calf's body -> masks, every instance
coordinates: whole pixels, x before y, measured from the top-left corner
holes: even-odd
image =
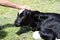
[[[25,10],[20,13],[18,13],[17,18],[15,21],[15,25],[18,26],[26,26],[26,25],[31,27],[32,31],[39,31],[40,36],[39,34],[39,36],[45,40],[53,40],[57,39],[55,38],[60,39],[60,14],[54,13],[45,13],[37,11]]]

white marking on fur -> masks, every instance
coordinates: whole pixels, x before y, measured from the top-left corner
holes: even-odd
[[[33,34],[33,39],[41,39],[39,32],[40,31],[35,31]]]
[[[60,40],[60,39],[55,38],[57,39],[54,40]]]
[[[25,9],[21,9],[23,10],[19,10],[19,14],[23,12]]]

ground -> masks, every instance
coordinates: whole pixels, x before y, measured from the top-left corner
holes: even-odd
[[[0,31],[0,40],[33,40],[32,37],[32,33],[34,33],[27,28],[28,27],[24,28],[26,27],[20,28],[21,27],[16,27],[13,25],[12,25],[14,22],[15,21],[18,10],[16,9],[4,7],[0,6],[0,28],[2,28]],[[60,13],[60,0],[9,0],[11,1],[18,4],[23,4],[24,5],[25,4],[31,7],[32,9],[33,10],[37,10],[43,12],[51,12]],[[23,34],[23,32],[24,32],[24,33]]]

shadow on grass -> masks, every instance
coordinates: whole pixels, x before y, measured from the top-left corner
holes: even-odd
[[[28,26],[23,26],[25,27],[20,27],[20,31],[19,29],[18,32],[15,34],[20,35],[27,32],[31,31],[30,27]],[[4,24],[6,25],[2,25],[0,26],[0,30],[1,30],[8,27],[17,27],[12,24]],[[0,32],[3,32],[5,34],[7,33],[3,31]]]
[[[0,39],[4,39],[2,38],[6,37],[7,34],[8,33],[2,30],[0,30]]]
[[[30,26],[23,26],[25,27],[21,27],[20,29],[16,34],[20,35],[27,32],[31,31],[32,30],[28,27]]]
[[[4,24],[6,25],[2,25],[0,26],[0,30],[1,30],[8,27],[14,27],[14,25],[12,24]]]
[[[0,28],[0,39],[4,39],[2,38],[6,37],[7,34],[8,33],[3,30],[2,29],[9,27],[14,27],[14,25],[12,24],[4,24],[6,25],[1,25]]]

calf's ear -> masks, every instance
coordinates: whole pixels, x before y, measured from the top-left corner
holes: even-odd
[[[19,16],[19,13],[16,15]]]

